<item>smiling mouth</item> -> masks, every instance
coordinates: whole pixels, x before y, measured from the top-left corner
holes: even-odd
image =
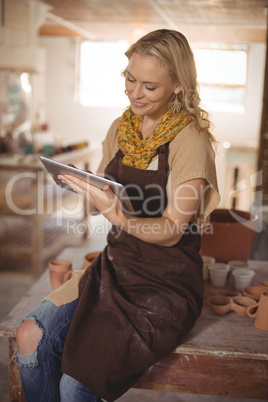
[[[131,101],[132,105],[139,108],[139,107],[143,107],[147,105],[146,104],[141,102],[139,102],[135,100],[132,99]]]

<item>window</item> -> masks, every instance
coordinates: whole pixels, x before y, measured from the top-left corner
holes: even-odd
[[[124,77],[121,76],[121,72],[127,67],[127,59],[124,54],[128,47],[128,41],[122,40],[114,42],[93,42],[85,41],[81,44],[80,67],[80,77],[79,100],[82,106],[101,107],[126,107],[128,104],[128,99],[124,92],[125,88]]]
[[[197,78],[200,85],[200,93],[202,106],[209,111],[215,111],[241,113],[245,112],[246,97],[248,49],[246,45],[210,44],[192,44],[197,70]],[[127,40],[119,40],[121,41],[101,42],[82,41],[80,52],[79,99],[80,105],[91,107],[118,107],[123,108],[127,107],[129,103],[127,97],[124,92],[125,88],[124,78],[121,76],[121,72],[126,68],[128,61],[124,54],[129,45]]]
[[[197,78],[200,85],[200,94],[202,105],[206,108],[212,111],[217,111],[239,113],[245,112],[246,95],[247,73],[247,45],[219,45],[211,44],[210,46],[206,45],[197,47],[192,45],[196,63],[197,73]]]

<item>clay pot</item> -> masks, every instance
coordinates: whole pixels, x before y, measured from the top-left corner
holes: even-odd
[[[58,288],[70,278],[72,274],[72,262],[71,260],[63,259],[54,259],[50,261],[49,262],[49,267],[50,279],[51,285],[53,290]]]
[[[220,289],[218,293],[221,295],[228,297],[242,296],[241,292],[234,290],[224,289]]]
[[[220,295],[214,295],[216,296],[212,296],[207,299],[207,303],[210,309],[217,314],[220,315],[226,314],[227,312],[231,311],[231,299],[228,297]]]
[[[258,285],[262,290],[263,291],[268,291],[268,281],[260,281],[258,284]]]
[[[200,254],[212,256],[219,262],[227,263],[228,261],[235,260],[247,261],[249,258],[257,226],[258,216],[245,211],[222,209],[215,209],[210,216],[210,222],[205,227],[201,239],[201,245]]]
[[[248,307],[252,306],[255,304],[255,300],[251,298],[242,296],[237,296],[232,299],[231,308],[234,311],[239,315],[243,316],[247,316],[247,313]]]
[[[259,300],[261,295],[263,291],[260,287],[256,286],[247,286],[243,291],[243,295],[247,297],[249,297],[257,301]]]
[[[94,260],[97,256],[98,257],[101,252],[102,251],[95,251],[97,252],[92,252],[85,255],[83,263],[82,269],[86,269]]]
[[[255,327],[262,330],[267,331],[268,331],[268,291],[266,291],[261,294],[260,299],[258,303],[254,305],[249,307],[247,311],[248,316],[251,317],[255,318]]]
[[[247,297],[241,296],[229,297],[221,295],[216,295],[208,298],[207,301],[209,308],[214,312],[219,315],[222,315],[232,311],[236,312],[238,315],[245,316],[248,314],[248,310],[249,306],[253,306],[256,302],[252,299]]]

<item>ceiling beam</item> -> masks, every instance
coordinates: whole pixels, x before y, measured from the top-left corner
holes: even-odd
[[[75,24],[62,18],[57,16],[50,12],[46,12],[48,13],[46,15],[49,20],[52,21],[57,24],[66,28],[71,31],[72,31],[77,34],[77,35],[89,40],[96,40],[96,35],[85,29],[81,28]]]
[[[228,29],[222,26],[212,25],[198,25],[192,26],[188,25],[180,26],[179,31],[185,35],[190,42],[209,42],[213,41],[218,42],[235,43],[266,43],[266,29],[256,29],[237,27],[231,27]],[[126,39],[128,40],[136,26],[131,24],[91,23],[89,24],[83,24],[82,29],[85,30],[89,29],[96,39],[105,41]],[[44,24],[39,30],[39,35],[42,36],[85,37],[65,27],[54,24]],[[144,33],[159,29],[159,25],[143,24]],[[167,27],[166,24],[161,27]]]
[[[161,18],[165,21],[169,28],[174,30],[178,30],[178,26],[177,25],[174,21],[166,12],[163,7],[158,4],[156,0],[148,0],[151,5],[153,8]]]

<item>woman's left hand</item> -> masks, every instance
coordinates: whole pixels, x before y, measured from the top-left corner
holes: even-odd
[[[59,175],[58,178],[64,183],[70,186],[74,191],[83,196],[91,203],[94,205],[97,210],[101,213],[112,223],[119,226],[124,217],[121,204],[117,196],[112,190],[109,185],[106,185],[103,190],[91,185],[84,181],[74,177],[70,175]]]

